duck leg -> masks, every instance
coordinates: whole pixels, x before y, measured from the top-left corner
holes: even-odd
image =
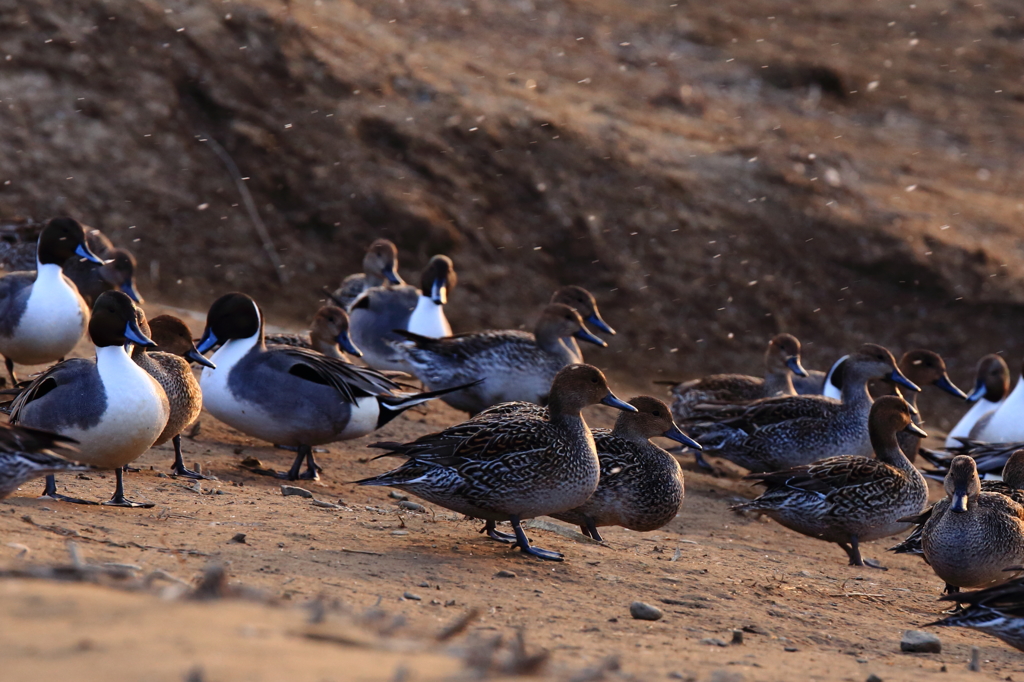
[[[316,463],[313,454],[312,447],[307,445],[301,445],[297,447],[297,454],[289,471],[284,475],[278,476],[293,481],[302,479],[309,480],[319,480],[318,472],[322,470]],[[300,473],[304,461],[307,465],[307,470]]]
[[[585,516],[585,526],[581,526],[581,530],[585,536],[586,535],[599,542],[603,542],[604,541],[598,530],[594,521],[590,516]]]
[[[563,555],[560,553],[531,546],[529,541],[521,526],[521,522],[518,516],[511,515],[510,519],[516,538],[518,546],[523,554],[530,555],[541,559],[553,561],[563,561]]]
[[[82,499],[63,495],[58,493],[56,488],[55,475],[46,475],[45,489],[39,499],[47,499],[57,501],[61,501],[75,504],[92,505],[96,505],[100,503]]]
[[[877,561],[870,559],[863,559],[859,549],[859,541],[856,535],[851,535],[849,544],[845,543],[836,543],[846,551],[850,560],[850,566],[867,567],[882,570],[888,570]]]
[[[277,477],[293,481],[300,479],[300,473],[302,465],[305,459],[305,452],[300,447],[291,467],[288,472],[284,474],[278,473]]]
[[[197,472],[191,470],[186,467],[183,460],[183,456],[181,448],[181,437],[180,434],[173,436],[172,441],[175,452],[175,458],[171,470],[173,475],[187,478],[209,480],[209,477]]]
[[[5,364],[12,383],[12,387],[17,387],[18,381],[14,369],[14,362],[9,358],[5,358]]]
[[[141,503],[132,501],[125,497],[123,486],[123,477],[124,473],[121,468],[115,469],[116,481],[116,486],[115,491],[110,500],[101,503],[106,506],[114,506],[132,508],[151,508],[156,505],[153,503]]]
[[[319,473],[323,469],[316,463],[312,446],[300,446],[300,453],[304,447],[307,467],[306,471],[301,476],[302,479],[319,480]]]
[[[517,537],[514,535],[501,532],[496,530],[496,522],[492,520],[487,520],[484,527],[478,532],[482,533],[486,533],[488,537],[499,542],[509,544],[513,544],[517,542]]]

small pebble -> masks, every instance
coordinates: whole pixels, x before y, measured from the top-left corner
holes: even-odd
[[[791,647],[786,647],[785,646],[784,651],[789,652],[796,652],[800,650],[796,647],[793,647],[789,646]]]
[[[403,500],[398,503],[399,508],[405,509],[411,511],[421,512],[425,512],[426,508],[422,505],[418,503],[407,500]]]
[[[882,678],[875,674],[870,674],[867,679],[866,682],[883,682]]]
[[[313,499],[313,493],[303,488],[289,485],[281,485],[281,491],[283,496],[296,496]]]
[[[403,595],[404,598],[408,600],[421,601],[422,599],[420,596],[406,590]]]
[[[424,581],[424,582],[419,583],[419,585],[417,586],[424,588],[429,588],[430,586],[429,582]]]
[[[505,578],[515,578],[518,576],[515,572],[503,569],[494,574],[494,577]]]
[[[968,667],[969,671],[978,672],[982,669],[981,668],[980,649],[976,646],[971,646],[970,661]]]
[[[739,645],[743,644],[744,640],[744,634],[743,630],[738,629],[734,629],[732,632],[731,644],[735,645]]]
[[[653,621],[660,620],[663,616],[663,612],[658,608],[652,605],[639,601],[635,601],[630,604],[629,611],[631,616],[635,619]]]
[[[246,533],[237,533],[230,539],[229,543],[246,544]]]
[[[313,506],[321,508],[334,509],[340,509],[342,506],[329,502],[315,499],[311,502]]]
[[[900,649],[903,652],[916,653],[941,653],[941,642],[938,636],[931,633],[917,630],[907,630],[904,633],[900,643]]]
[[[250,456],[243,459],[240,464],[244,467],[251,468],[263,468],[263,463],[259,459]]]
[[[395,530],[397,531],[392,531],[391,535],[398,536],[405,536],[409,534],[409,532],[404,530]]]
[[[393,499],[404,501],[404,500],[408,500],[408,496],[407,496],[396,491],[389,491],[389,497]]]
[[[156,477],[163,478],[168,478],[170,477],[166,474],[162,472],[158,472],[156,475]]]
[[[726,647],[729,645],[726,642],[718,638],[704,638],[700,640],[701,644],[713,646]]]

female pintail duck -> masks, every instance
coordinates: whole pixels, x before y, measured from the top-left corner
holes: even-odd
[[[616,332],[601,316],[595,297],[587,289],[576,285],[569,285],[559,288],[553,295],[549,303],[559,303],[568,305],[576,310],[586,324],[593,325],[598,331],[615,336]],[[583,356],[575,339],[570,338],[563,341],[577,354]]]
[[[185,466],[181,449],[181,432],[198,418],[203,406],[202,393],[198,382],[193,374],[190,362],[195,362],[205,367],[215,368],[214,364],[199,353],[192,339],[191,331],[183,321],[171,315],[162,315],[153,319],[143,331],[157,344],[156,349],[138,345],[133,349],[132,359],[161,385],[168,399],[170,412],[166,426],[152,445],[156,446],[172,440],[176,456],[171,470],[175,475],[193,478],[206,478],[202,474],[189,470]]]
[[[355,343],[364,353],[364,363],[379,370],[408,371],[408,367],[401,352],[392,345],[403,340],[396,332],[401,329],[423,337],[438,338],[451,336],[451,328],[444,314],[443,307],[457,280],[451,259],[439,254],[431,259],[422,274],[421,290],[409,285],[371,288],[364,291],[352,305],[350,312],[352,337]]]
[[[449,393],[441,398],[454,408],[474,414],[497,403],[520,401],[543,404],[554,377],[564,366],[582,362],[582,357],[572,352],[565,340],[574,337],[603,347],[607,344],[587,330],[578,312],[565,304],[549,304],[542,313],[532,334],[517,330],[487,331],[463,334],[439,339],[432,339],[405,332],[399,332],[406,340],[395,346],[402,351],[413,374],[429,388],[435,390],[473,381],[481,382],[468,389]]]
[[[363,273],[349,275],[342,282],[339,288],[332,294],[332,298],[347,312],[355,300],[366,290],[374,287],[385,286],[385,282],[395,285],[401,285],[405,283],[398,274],[398,254],[396,245],[388,239],[377,239],[369,246],[363,260]]]
[[[669,523],[678,513],[684,501],[683,473],[677,461],[667,452],[650,442],[650,438],[659,436],[671,439],[695,449],[701,446],[683,433],[673,421],[668,405],[654,397],[640,396],[627,401],[638,411],[620,413],[612,431],[601,429],[593,431],[601,470],[597,491],[582,505],[567,512],[551,514],[554,518],[578,525],[585,534],[601,542],[598,526],[619,526],[639,532],[653,531]]]
[[[955,448],[962,444],[960,439],[969,438],[974,427],[984,415],[993,412],[1002,404],[1010,390],[1010,374],[1008,366],[1001,356],[994,354],[983,356],[977,367],[975,387],[968,399],[973,405],[948,434],[945,444],[946,448]]]
[[[14,272],[0,278],[0,350],[13,383],[17,383],[13,364],[39,365],[61,359],[74,348],[88,325],[89,310],[74,284],[62,273],[61,264],[75,256],[102,264],[87,246],[85,232],[79,222],[65,218],[58,218],[49,221],[40,235],[37,247],[37,268],[35,272]]]
[[[721,402],[732,403],[747,402],[774,396],[796,396],[792,380],[793,375],[802,376],[806,374],[800,362],[800,341],[790,334],[778,334],[770,340],[764,356],[765,378],[736,374],[717,374],[677,384],[671,390],[673,395],[672,410],[674,418],[682,420],[695,416],[693,407],[700,404]]]
[[[816,370],[807,370],[807,377],[794,376],[792,380],[797,395],[822,395],[840,400],[841,388],[839,381],[844,361],[850,356],[844,355],[833,363],[827,372]]]
[[[60,455],[74,456],[74,440],[50,432],[17,425],[3,424],[0,427],[0,499],[6,498],[28,481],[44,476],[65,472],[78,472],[96,470],[93,466],[68,459]]]
[[[997,408],[981,417],[972,429],[969,435],[971,440],[989,443],[1014,443],[1024,441],[1024,378],[1024,369],[1013,390]]]
[[[900,372],[891,353],[881,346],[867,344],[847,360],[844,375],[843,398],[841,402],[821,396],[795,396],[770,398],[739,406],[708,406],[686,422],[694,424],[688,431],[705,447],[705,452],[726,458],[755,472],[775,471],[810,463],[823,458],[841,455],[872,456],[872,443],[867,426],[872,403],[867,387],[868,380],[886,378],[914,391],[921,390]]]
[[[1024,450],[1016,450],[1007,460],[1001,472],[1001,480],[981,480],[981,492],[1001,494],[1024,506]],[[917,525],[911,534],[901,542],[888,549],[898,554],[913,554],[923,556],[922,538],[924,527],[936,509],[937,505],[933,505],[917,516],[909,520]]]
[[[913,423],[908,405],[896,396],[883,396],[871,406],[868,428],[876,459],[853,455],[833,457],[811,464],[770,473],[754,474],[746,477],[766,486],[765,492],[755,500],[732,507],[739,511],[758,511],[796,532],[840,545],[849,556],[850,565],[880,568],[877,562],[862,560],[858,543],[886,537],[907,530],[912,526],[901,519],[920,513],[927,501],[927,486],[924,478],[903,454],[898,445],[896,434],[904,428],[925,437],[925,433]]]
[[[127,295],[119,291],[101,293],[93,308],[89,331],[96,353],[96,360],[74,359],[61,362],[38,376],[12,403],[11,423],[47,429],[78,441],[75,459],[105,469],[115,469],[117,482],[114,495],[106,504],[117,506],[144,506],[126,499],[123,490],[122,467],[133,461],[151,447],[166,426],[170,411],[167,397],[159,384],[130,358],[125,346],[130,343],[145,346],[156,346],[143,332],[137,321],[138,309]],[[49,476],[44,496],[75,501],[57,494],[53,476]]]
[[[1016,576],[1003,570],[1024,563],[1024,507],[1005,495],[983,491],[974,460],[967,456],[958,456],[953,461],[944,484],[947,496],[936,504],[922,530],[921,541],[924,557],[938,576],[951,588],[978,588],[1004,582]]]
[[[283,345],[303,348],[315,351],[329,357],[348,362],[345,352],[355,357],[362,357],[362,353],[352,341],[350,334],[350,320],[346,312],[336,305],[324,305],[317,312],[310,326],[308,333],[300,334],[283,333],[266,335],[265,341],[268,346]]]
[[[965,627],[978,630],[998,638],[1016,649],[1024,651],[1024,578],[1017,578],[1006,583],[977,591],[954,593],[941,597],[942,600],[958,602],[963,608],[927,626]]]
[[[949,394],[966,401],[968,396],[951,382],[948,375],[944,361],[940,355],[930,350],[919,349],[905,353],[899,363],[900,370],[910,381],[920,387],[934,386]],[[924,422],[917,407],[917,392],[910,392],[905,396],[891,380],[885,380],[887,393],[897,395],[905,399],[911,407],[914,415],[914,423],[923,427]],[[915,461],[919,452],[921,440],[918,436],[908,432],[901,432],[898,437],[901,448],[911,462]]]
[[[520,524],[525,519],[568,511],[585,503],[598,487],[600,466],[593,437],[581,414],[582,408],[600,403],[628,411],[637,409],[612,395],[602,372],[591,365],[573,365],[558,372],[550,388],[547,419],[513,414],[471,426],[465,436],[459,437],[461,424],[436,434],[425,436],[406,447],[400,446],[393,454],[412,457],[394,471],[358,481],[360,485],[397,487],[432,503],[472,517],[487,520],[490,529],[496,521],[510,521],[515,533],[515,540],[522,552],[539,558],[560,561],[562,554],[531,546]]]
[[[200,353],[222,344],[211,359],[217,368],[204,367],[200,380],[204,406],[214,417],[248,435],[281,445],[298,447],[298,454],[287,476],[291,481],[300,478],[318,479],[312,446],[361,437],[381,427],[403,411],[440,395],[445,391],[414,394],[395,393],[401,386],[375,370],[356,366],[303,348],[286,346],[266,347],[263,328],[263,315],[253,299],[243,293],[229,293],[215,301],[208,312],[206,327],[198,346]],[[307,462],[307,470],[299,476],[303,460]]]

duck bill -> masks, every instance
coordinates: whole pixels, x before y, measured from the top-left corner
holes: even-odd
[[[85,243],[81,243],[76,247],[75,252],[80,258],[103,266],[105,262],[93,253]]]
[[[974,389],[966,398],[970,402],[976,402],[982,398],[986,394],[987,390],[984,380],[978,380]]]
[[[204,353],[210,350],[219,344],[219,340],[209,327],[207,327],[196,347],[198,353]]]
[[[395,271],[393,266],[390,266],[385,269],[382,272],[386,280],[392,284],[397,285],[402,285],[402,280],[398,276]]]
[[[348,331],[344,331],[338,335],[336,340],[339,345],[345,352],[354,357],[360,358],[364,355],[359,348],[353,342]]]
[[[807,371],[802,367],[799,356],[791,356],[786,360],[786,364],[794,374],[800,377],[807,377],[808,375]]]
[[[919,426],[912,422],[902,430],[906,432],[917,436],[921,438],[927,438],[928,434]]]
[[[958,513],[964,513],[968,511],[968,495],[966,490],[957,489],[953,492],[950,508],[951,511]]]
[[[137,291],[132,280],[128,279],[119,286],[120,290],[131,298],[136,303],[141,305],[144,301]]]
[[[447,287],[445,279],[441,279],[433,283],[431,294],[431,300],[438,305],[445,305],[447,302]]]
[[[585,328],[582,328],[572,335],[582,340],[596,345],[600,347],[607,347],[607,343],[593,334]]]
[[[184,356],[188,361],[193,362],[205,367],[212,369],[216,369],[216,365],[200,353],[197,348],[193,347]]]
[[[605,322],[598,311],[595,311],[588,316],[585,320],[588,324],[591,324],[599,330],[610,335],[615,335],[616,331]]]
[[[894,368],[889,377],[890,380],[896,384],[901,385],[909,390],[916,392],[920,392],[921,388],[908,379],[898,368]]]
[[[934,382],[934,385],[942,390],[963,400],[967,400],[968,396],[964,392],[951,382],[947,374],[943,374],[939,379]]]
[[[604,405],[628,412],[638,412],[637,408],[624,401],[623,401],[610,392],[599,402]]]
[[[126,325],[124,333],[125,338],[130,342],[139,346],[152,348],[158,345],[142,331],[134,319],[129,321]]]
[[[703,447],[699,443],[688,436],[677,427],[674,423],[672,427],[662,434],[664,437],[678,442],[694,450],[703,450]]]

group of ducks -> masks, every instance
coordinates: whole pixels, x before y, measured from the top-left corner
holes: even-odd
[[[48,476],[44,495],[58,497],[54,474],[99,468],[116,471],[116,490],[108,505],[141,506],[124,496],[123,469],[156,443],[174,441],[176,475],[202,477],[184,467],[179,435],[205,407],[214,417],[244,433],[297,451],[293,465],[280,477],[316,479],[321,471],[312,447],[368,435],[411,407],[438,398],[471,415],[468,420],[409,443],[374,443],[403,462],[395,469],[356,483],[400,488],[422,499],[484,521],[483,533],[541,559],[560,561],[563,555],[531,545],[521,522],[544,514],[577,525],[584,534],[601,541],[600,527],[616,525],[640,531],[657,529],[675,518],[685,498],[682,470],[674,457],[649,441],[655,436],[675,440],[701,457],[702,450],[744,466],[766,491],[734,509],[764,513],[792,530],[840,545],[854,566],[879,566],[861,556],[860,543],[915,529],[895,550],[923,555],[955,599],[989,610],[1024,601],[1024,584],[1010,579],[1024,570],[1024,451],[1004,457],[1003,482],[981,481],[973,457],[925,450],[916,393],[929,384],[975,404],[950,435],[956,448],[980,448],[979,439],[1011,432],[1009,415],[1024,398],[1022,382],[1008,396],[1009,372],[1001,357],[988,355],[979,365],[976,388],[969,397],[950,381],[942,358],[929,350],[910,351],[898,363],[888,349],[869,343],[821,373],[803,369],[798,339],[785,333],[771,339],[765,357],[765,378],[720,374],[673,385],[671,407],[652,395],[619,400],[598,368],[585,364],[577,340],[606,346],[586,325],[614,335],[589,291],[563,286],[541,311],[533,332],[496,330],[453,335],[443,309],[458,280],[450,257],[433,256],[415,288],[399,278],[396,245],[379,239],[367,250],[363,273],[347,277],[317,313],[307,335],[266,335],[260,306],[245,293],[228,293],[211,304],[202,336],[195,344],[185,323],[169,315],[146,320],[132,277],[100,277],[106,284],[89,307],[67,271],[111,265],[93,253],[89,231],[72,219],[49,220],[38,238],[35,272],[14,272],[0,279],[0,348],[14,384],[9,423],[0,432],[0,498],[35,476]],[[913,462],[919,451],[931,461],[947,462],[946,499],[926,510],[928,486]],[[590,429],[580,413],[598,403],[621,411],[613,429]],[[63,359],[87,329],[95,348],[95,359]],[[29,381],[18,384],[13,365],[56,362]],[[959,589],[992,586],[990,592],[960,594]],[[873,380],[884,395],[873,399],[868,386]],[[498,531],[498,522],[510,522],[513,534]],[[411,391],[410,374],[426,389]],[[203,366],[198,381],[189,363]]]

